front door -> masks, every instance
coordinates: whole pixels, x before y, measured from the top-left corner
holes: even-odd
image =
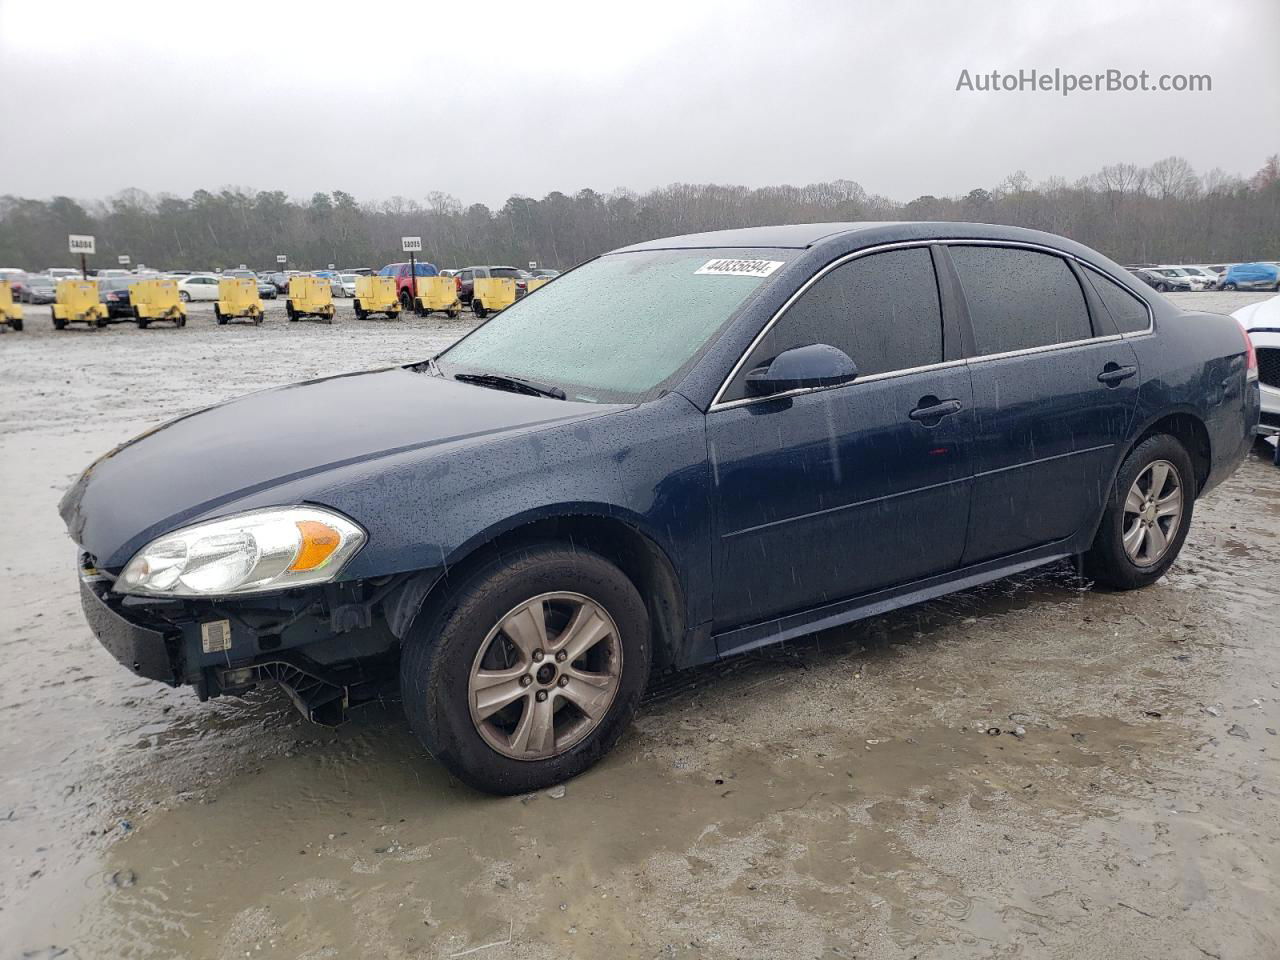
[[[960,562],[968,520],[972,399],[968,368],[961,362],[944,363],[944,331],[930,250],[923,246],[856,257],[822,275],[784,313],[762,339],[708,415],[708,440],[716,500],[717,522],[714,617],[718,631],[949,571]],[[751,398],[744,375],[787,349],[814,343],[826,343],[847,352],[859,369],[858,379],[849,384],[781,398]]]

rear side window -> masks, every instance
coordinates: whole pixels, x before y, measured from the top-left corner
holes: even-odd
[[[1091,270],[1084,270],[1085,274],[1120,333],[1133,333],[1147,330],[1150,324],[1148,309],[1145,303],[1116,282]]]
[[[496,278],[503,278],[518,279],[520,275],[519,270],[512,268],[494,268],[489,271],[491,277]]]
[[[1018,248],[953,245],[949,249],[964,292],[976,340],[977,355],[982,356],[1089,339],[1092,333],[1084,295],[1073,273],[1061,257]]]
[[[861,377],[942,362],[942,323],[936,277],[928,248],[912,248],[860,257],[832,270],[812,285],[780,318],[748,358],[725,399],[739,399],[746,396],[745,377],[752,369],[769,364],[781,351],[821,342],[838,348],[853,358]]]

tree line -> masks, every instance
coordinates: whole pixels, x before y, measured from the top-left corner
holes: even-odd
[[[188,198],[129,189],[101,201],[83,202],[62,195],[46,200],[0,195],[0,265],[39,269],[71,263],[67,233],[94,234],[97,240],[96,266],[115,266],[117,254],[159,269],[272,268],[278,254],[288,255],[290,268],[373,266],[400,259],[400,236],[420,235],[425,258],[443,267],[482,263],[538,264],[566,268],[613,247],[666,235],[774,223],[869,220],[957,220],[1002,223],[1039,229],[1071,237],[1121,262],[1209,262],[1280,259],[1280,156],[1273,155],[1248,179],[1215,170],[1199,175],[1184,158],[1170,157],[1147,166],[1119,162],[1073,182],[1054,177],[1036,184],[1020,170],[991,188],[976,188],[959,197],[920,196],[906,203],[867,193],[854,180],[756,188],[710,184],[674,184],[642,193],[627,190],[551,192],[540,200],[514,195],[498,210],[433,192],[420,200],[399,197],[364,203],[345,191],[318,192],[304,202],[277,190],[198,190]]]

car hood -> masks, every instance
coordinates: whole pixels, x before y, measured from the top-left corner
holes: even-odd
[[[167,422],[118,447],[91,465],[62,498],[59,510],[72,538],[106,570],[116,569],[149,540],[186,523],[219,515],[221,506],[288,482],[295,491],[299,482],[331,470],[446,445],[481,442],[510,431],[592,417],[616,410],[616,406],[541,398],[459,383],[408,368],[399,367],[300,383],[252,394]]]
[[[1249,304],[1233,312],[1232,316],[1241,322],[1247,330],[1259,330],[1280,331],[1280,295],[1269,299]]]

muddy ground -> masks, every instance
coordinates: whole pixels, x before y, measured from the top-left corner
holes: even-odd
[[[305,724],[276,696],[208,703],[128,674],[92,638],[79,611],[71,545],[54,510],[59,494],[95,455],[162,419],[260,386],[425,357],[467,329],[466,319],[385,321],[287,324],[276,307],[263,327],[216,327],[202,305],[185,330],[51,331],[45,308],[29,308],[26,332],[0,335],[0,584],[0,691],[0,957],[473,957],[1138,958],[1231,960],[1280,956],[1280,471],[1257,457],[1199,505],[1182,558],[1159,585],[1133,594],[1093,592],[1061,565],[659,683],[618,750],[564,791],[498,800],[464,789],[423,754],[394,703],[366,710],[337,733]],[[1206,293],[1181,300],[1225,312],[1253,297]]]

